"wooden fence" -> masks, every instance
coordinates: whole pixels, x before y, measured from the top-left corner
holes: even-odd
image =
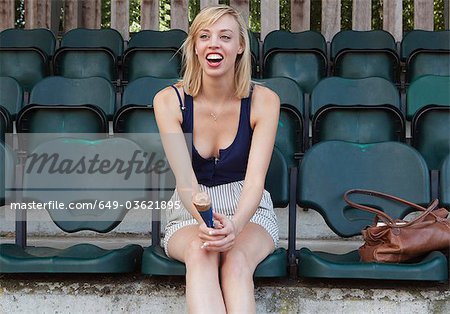
[[[101,0],[25,0],[25,22],[26,28],[36,28],[43,27],[58,31],[61,8],[64,7],[64,31],[79,27],[100,28],[101,22]],[[328,42],[341,29],[341,0],[322,0],[321,20],[326,22],[321,23],[321,31]],[[402,19],[403,4],[402,0],[383,0],[383,28],[391,33],[397,41],[401,41],[403,30]],[[311,2],[321,0],[290,0],[291,10],[291,30],[296,32],[310,29],[310,22]],[[117,29],[125,39],[129,39],[129,0],[111,0],[111,27]],[[279,0],[261,0],[261,38],[271,31],[279,28]],[[352,9],[352,30],[371,30],[372,0],[353,0]],[[434,0],[414,0],[414,29],[434,30],[433,22]],[[141,0],[141,29],[159,29],[159,0]],[[171,28],[188,29],[188,6],[189,0],[171,0]],[[14,27],[15,9],[15,0],[0,0],[0,30]],[[238,9],[248,21],[249,14],[249,0],[230,0],[230,4]],[[445,0],[445,26],[449,28],[450,11],[449,6],[449,0]],[[200,0],[201,7],[218,3],[220,0]]]

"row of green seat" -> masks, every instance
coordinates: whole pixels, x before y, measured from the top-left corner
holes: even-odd
[[[282,76],[294,79],[306,93],[311,93],[315,85],[330,73],[347,78],[359,78],[377,76],[399,83],[402,77],[400,72],[407,71],[406,81],[411,82],[416,78],[427,74],[442,75],[450,75],[449,55],[450,51],[449,31],[430,31],[414,30],[404,36],[399,50],[392,35],[383,30],[363,31],[341,31],[333,37],[329,54],[325,39],[320,33],[312,31],[295,33],[277,30],[268,34],[261,46],[254,33],[249,32],[252,55],[253,73],[254,78],[266,78]],[[181,68],[181,57],[180,48],[187,35],[184,31],[176,29],[164,32],[146,30],[133,35],[124,51],[124,42],[120,34],[114,29],[93,30],[89,29],[74,29],[64,34],[57,50],[55,37],[49,30],[43,29],[28,30],[8,29],[0,33],[0,76],[14,76],[28,92],[39,80],[50,74],[76,78],[100,76],[121,85],[144,76],[153,76],[165,78],[179,77]]]
[[[51,218],[61,230],[71,233],[86,229],[106,233],[114,229],[123,219],[127,212],[135,210],[134,201],[147,204],[144,213],[152,216],[152,244],[147,247],[131,244],[121,248],[107,250],[90,243],[80,243],[66,249],[28,246],[26,242],[26,209],[16,209],[16,227],[21,229],[16,232],[16,244],[0,244],[0,273],[120,273],[138,271],[148,275],[185,275],[184,264],[167,257],[160,245],[160,211],[165,209],[160,204],[167,199],[153,190],[165,190],[169,185],[160,183],[171,172],[162,172],[158,175],[133,169],[126,174],[118,168],[111,168],[107,171],[87,171],[80,163],[94,159],[102,163],[109,161],[111,166],[117,159],[125,163],[132,160],[136,164],[148,162],[143,154],[135,154],[146,150],[129,139],[117,138],[90,140],[65,137],[43,142],[32,151],[35,156],[59,156],[55,166],[61,171],[53,171],[54,164],[48,163],[32,166],[36,161],[29,158],[25,161],[23,177],[14,183],[15,160],[13,155],[1,144],[2,172],[5,181],[1,191],[9,192],[12,188],[23,192],[11,200],[29,204],[33,201],[43,203],[54,202],[68,206],[69,202],[89,202],[95,205],[91,209],[74,209],[46,206]],[[393,194],[420,204],[427,205],[431,202],[429,169],[421,156],[414,148],[398,142],[387,142],[364,145],[340,141],[325,141],[314,146],[307,152],[297,168],[289,168],[281,152],[275,146],[266,180],[266,188],[271,194],[275,208],[289,208],[288,248],[279,248],[260,263],[255,272],[256,277],[285,277],[289,275],[289,269],[294,270],[300,277],[403,280],[448,281],[448,261],[442,252],[431,252],[418,260],[408,263],[364,263],[360,261],[357,250],[344,254],[311,251],[307,248],[296,249],[296,205],[315,210],[324,217],[326,224],[338,235],[345,238],[359,235],[362,229],[373,221],[373,216],[349,207],[343,200],[343,193],[349,189],[360,188],[371,189]],[[362,196],[358,201],[384,210],[393,217],[404,217],[414,209],[384,200]],[[450,155],[440,170],[440,199],[443,206],[450,207]],[[71,160],[77,171],[63,171]],[[155,202],[149,207],[149,201]]]
[[[341,140],[360,143],[369,143],[387,141],[405,141],[406,121],[412,121],[411,128],[412,143],[424,156],[431,169],[438,169],[443,159],[450,151],[450,146],[448,117],[450,104],[450,77],[438,76],[423,76],[409,86],[406,97],[406,108],[402,108],[400,93],[394,84],[382,78],[376,77],[360,79],[348,79],[337,77],[326,78],[319,82],[312,92],[311,97],[307,97],[293,80],[286,78],[275,78],[256,80],[277,92],[282,103],[276,143],[287,159],[289,165],[293,165],[310,146],[309,125],[312,124],[312,144],[327,140]],[[12,113],[18,112],[16,126],[18,133],[42,133],[59,132],[82,133],[108,133],[108,120],[113,119],[113,132],[144,132],[148,129],[158,132],[151,108],[153,96],[162,89],[178,80],[147,77],[138,79],[130,83],[124,91],[120,107],[116,109],[116,94],[110,82],[100,77],[81,79],[71,79],[60,77],[49,77],[37,84],[30,94],[29,105],[23,106],[23,96],[17,83],[11,78],[0,78],[0,105],[8,109],[3,111],[2,134],[11,130],[11,120],[16,117],[8,118],[8,110]]]

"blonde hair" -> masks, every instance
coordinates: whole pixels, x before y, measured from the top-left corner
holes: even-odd
[[[239,26],[239,36],[240,42],[244,49],[242,53],[237,55],[235,66],[234,80],[235,94],[238,98],[246,98],[249,94],[251,83],[251,60],[250,47],[246,24],[240,14],[232,7],[225,5],[213,5],[205,8],[196,16],[189,30],[187,38],[183,44],[182,48],[183,54],[183,76],[181,84],[186,92],[194,97],[200,92],[202,81],[202,69],[195,53],[195,41],[198,34],[201,30],[213,24],[223,16],[227,14],[231,15],[235,19]]]

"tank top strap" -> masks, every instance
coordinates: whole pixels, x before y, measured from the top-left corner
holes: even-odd
[[[252,83],[250,89],[249,94],[247,98],[243,99],[241,114],[244,114],[245,119],[241,119],[242,123],[245,123],[245,127],[246,126],[251,130],[252,130],[251,127],[250,117],[251,105],[252,96],[254,88],[254,83]]]
[[[177,87],[173,85],[170,86],[175,90],[175,91],[179,100],[179,102],[181,110],[185,110],[185,106]]]

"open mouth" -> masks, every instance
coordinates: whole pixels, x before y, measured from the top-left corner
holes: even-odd
[[[206,58],[208,62],[211,66],[218,66],[223,59],[223,56],[221,54],[215,53],[209,53]]]

